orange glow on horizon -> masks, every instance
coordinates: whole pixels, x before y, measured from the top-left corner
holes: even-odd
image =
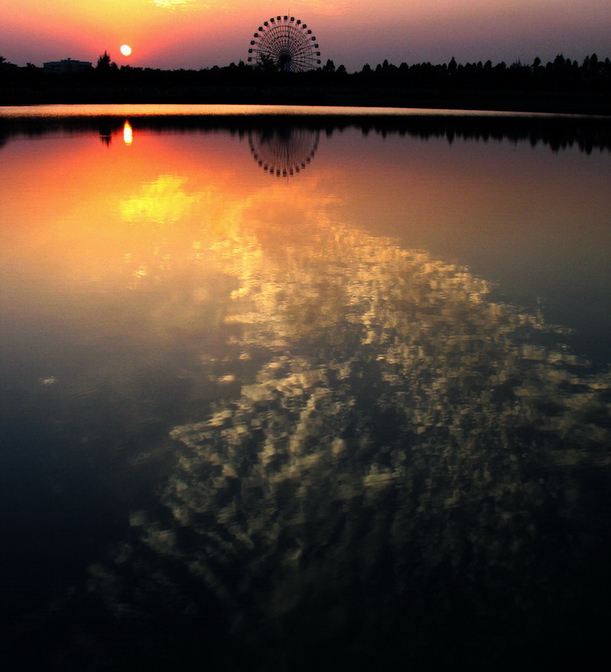
[[[483,60],[530,61],[537,55],[544,60],[552,60],[559,53],[578,60],[595,52],[605,58],[611,22],[607,0],[585,0],[581,3],[569,3],[565,0],[546,0],[533,8],[523,0],[500,0],[492,5],[481,0],[466,0],[462,3],[386,0],[372,5],[361,0],[340,0],[332,6],[322,0],[309,0],[290,12],[312,27],[320,41],[323,60],[330,59],[352,71],[388,59],[390,63],[448,62],[453,55],[459,62]],[[257,5],[245,0],[199,2],[195,0],[108,0],[104,3],[93,3],[77,0],[71,2],[70,12],[57,12],[57,6],[44,0],[23,0],[18,11],[8,6],[0,10],[4,33],[2,55],[11,62],[22,65],[69,57],[93,62],[106,50],[113,56],[126,39],[138,45],[135,66],[173,69],[223,66],[246,58],[249,40],[259,24],[279,12],[272,4]]]

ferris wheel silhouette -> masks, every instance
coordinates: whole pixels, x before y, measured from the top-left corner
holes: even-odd
[[[319,46],[316,38],[306,24],[292,16],[286,15],[271,18],[258,27],[250,42],[248,62],[283,72],[302,72],[314,69],[321,64]]]

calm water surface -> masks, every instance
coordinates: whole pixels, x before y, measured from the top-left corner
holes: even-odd
[[[368,118],[343,110],[291,116],[283,109],[216,108],[194,118],[181,109],[72,107],[0,110],[0,503],[3,630],[11,669],[53,670],[346,669],[507,669],[593,655],[609,627],[611,363],[611,141],[598,124],[566,118],[371,111]]]

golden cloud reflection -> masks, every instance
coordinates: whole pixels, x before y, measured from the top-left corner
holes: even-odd
[[[122,255],[129,273],[135,279],[168,279],[182,267],[197,263],[246,281],[254,273],[261,273],[260,269],[250,270],[264,255],[266,264],[274,264],[278,254],[309,236],[311,223],[326,220],[325,210],[337,202],[337,198],[323,189],[321,181],[315,180],[317,196],[312,198],[312,184],[294,187],[290,194],[280,185],[267,185],[243,198],[214,184],[198,185],[192,178],[167,173],[140,187],[138,191],[119,203],[120,220],[130,225],[130,240]],[[265,256],[260,249],[262,244],[266,247]]]
[[[139,222],[150,228],[152,233],[161,226],[189,222],[198,215],[198,207],[204,195],[196,193],[187,194],[184,188],[187,178],[174,175],[161,175],[152,183],[143,185],[141,194],[121,202],[120,208],[122,218],[127,222],[132,223]]]
[[[236,204],[215,204],[229,224],[198,238],[190,259],[233,279],[235,286],[224,302],[217,327],[229,336],[222,356],[201,349],[204,385],[233,383],[232,393],[220,392],[211,412],[171,431],[177,464],[161,491],[162,512],[134,511],[130,521],[135,535],[109,563],[93,566],[91,584],[116,615],[145,608],[132,584],[134,571],[151,590],[148,574],[156,576],[160,602],[182,613],[197,613],[201,606],[170,572],[164,573],[152,558],[168,559],[216,597],[235,633],[262,641],[295,628],[309,639],[377,626],[408,606],[414,614],[446,609],[447,594],[441,589],[418,593],[421,585],[448,585],[465,593],[476,612],[493,595],[502,609],[512,610],[522,600],[545,600],[551,543],[542,530],[549,509],[574,517],[579,484],[565,467],[588,463],[609,465],[609,458],[598,449],[611,443],[609,375],[587,376],[577,358],[555,342],[563,335],[540,316],[489,300],[487,283],[460,267],[435,260],[427,252],[401,249],[392,239],[371,236],[332,216],[333,194],[299,187],[288,191],[273,185]],[[127,202],[122,211],[126,220],[168,221],[215,201],[184,194],[184,182],[166,177],[153,184],[140,201]]]

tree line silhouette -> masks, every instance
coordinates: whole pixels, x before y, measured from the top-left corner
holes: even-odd
[[[509,65],[502,62],[493,65],[491,61],[458,63],[454,57],[448,63],[434,64],[429,62],[395,65],[386,60],[372,67],[368,62],[358,71],[348,72],[344,65],[337,66],[330,58],[321,68],[301,73],[279,72],[271,61],[252,66],[243,61],[209,68],[167,70],[116,64],[107,51],[99,57],[96,65],[81,72],[52,73],[29,63],[23,68],[10,63],[0,56],[0,104],[26,97],[32,101],[63,98],[62,102],[86,102],[90,99],[111,98],[113,102],[154,102],[165,97],[186,102],[244,102],[257,102],[268,93],[275,100],[307,93],[325,97],[360,95],[367,105],[382,97],[382,104],[403,103],[408,95],[460,96],[516,93],[525,96],[532,94],[556,94],[595,97],[591,106],[601,105],[607,110],[611,104],[611,60],[592,54],[581,62],[559,55],[545,64],[538,57],[530,64],[517,61]]]
[[[597,151],[611,152],[611,136],[607,119],[603,117],[549,117],[533,115],[518,115],[514,116],[445,114],[377,115],[364,113],[348,115],[275,114],[269,117],[257,114],[199,116],[195,115],[131,116],[130,121],[136,131],[150,130],[158,132],[173,131],[183,133],[211,133],[226,132],[246,140],[253,131],[265,134],[277,133],[279,128],[290,132],[296,129],[314,134],[323,132],[327,138],[351,128],[360,131],[364,135],[413,137],[425,140],[432,138],[445,139],[450,143],[462,140],[475,140],[483,142],[507,140],[516,144],[526,142],[534,147],[540,145],[549,147],[554,153],[569,148],[577,148],[588,154]],[[17,117],[0,118],[0,149],[11,140],[20,137],[34,138],[61,133],[69,134],[98,132],[105,141],[122,132],[125,117],[117,116],[53,118],[21,115]]]

